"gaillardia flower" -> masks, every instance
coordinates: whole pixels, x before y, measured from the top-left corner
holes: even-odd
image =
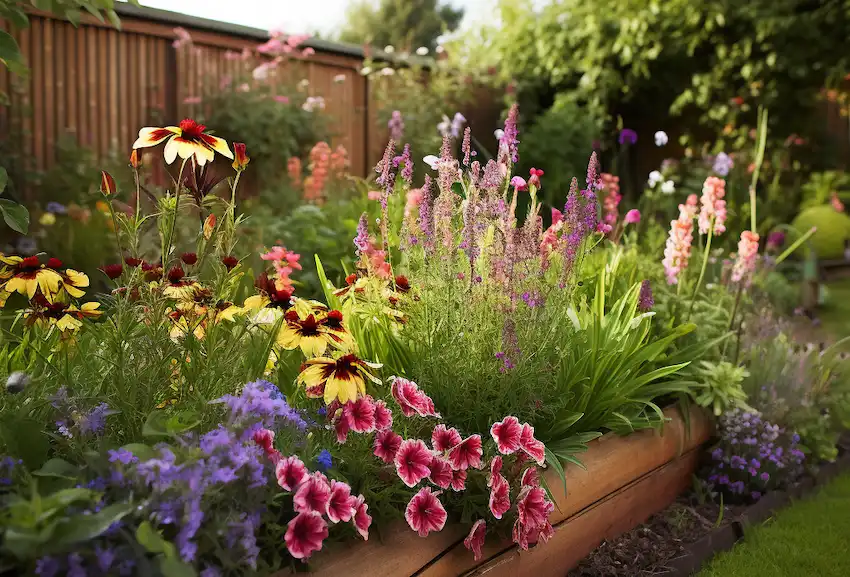
[[[326,404],[330,404],[333,400],[338,399],[341,403],[356,400],[358,394],[366,395],[365,387],[367,379],[379,385],[382,381],[370,373],[369,369],[381,368],[380,364],[370,363],[360,359],[352,354],[346,354],[336,359],[321,357],[314,358],[306,361],[306,368],[298,375],[298,382],[304,385],[308,397],[323,397]]]
[[[343,349],[350,340],[347,334],[341,326],[341,314],[337,311],[330,311],[335,314],[332,319],[328,316],[324,319],[312,313],[303,318],[294,308],[287,311],[284,316],[285,321],[281,328],[277,338],[277,343],[285,349],[290,350],[300,348],[305,356],[312,357],[323,355],[329,345],[337,346]],[[330,325],[324,321],[330,320]]]
[[[185,160],[194,157],[198,165],[202,165],[213,160],[215,151],[232,160],[234,157],[225,140],[205,133],[206,126],[198,123],[191,119],[184,119],[176,126],[168,126],[163,128],[153,127],[147,127],[140,129],[138,138],[133,145],[134,149],[156,146],[165,141],[164,158],[168,164],[173,163],[177,156]]]
[[[57,272],[41,264],[37,255],[24,258],[17,256],[0,256],[0,262],[4,265],[0,270],[0,290],[9,294],[17,292],[32,300],[38,290],[51,303],[54,295],[59,291],[59,287],[63,280],[62,276]]]

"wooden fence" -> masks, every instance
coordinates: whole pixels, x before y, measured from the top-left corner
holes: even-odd
[[[246,64],[234,58],[232,54],[255,47],[269,38],[267,31],[195,18],[180,14],[117,3],[122,27],[120,31],[89,17],[76,27],[47,13],[34,12],[28,29],[14,30],[0,19],[0,25],[15,36],[31,70],[28,78],[13,77],[5,69],[0,74],[0,89],[10,95],[9,107],[0,107],[0,136],[7,137],[19,121],[23,140],[18,149],[31,158],[36,169],[51,168],[56,158],[56,144],[64,134],[74,135],[79,143],[102,154],[129,149],[140,127],[161,122],[173,124],[194,111],[186,99],[200,94],[203,82],[220,82]],[[377,147],[369,141],[387,137],[374,131],[374,111],[370,111],[367,79],[358,73],[364,57],[360,48],[317,41],[306,42],[316,53],[298,61],[299,73],[309,80],[308,93],[325,98],[327,115],[332,119],[333,145],[342,144],[349,151],[352,173],[366,175],[372,160],[367,152]],[[174,48],[176,26],[186,29],[192,37],[193,49],[188,51]]]

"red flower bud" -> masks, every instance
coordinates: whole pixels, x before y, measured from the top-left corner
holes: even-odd
[[[245,143],[233,142],[234,152],[234,160],[232,164],[233,168],[237,171],[241,171],[245,169],[250,160],[246,153],[246,147]]]
[[[110,265],[105,265],[99,268],[109,279],[114,280],[121,276],[123,272],[123,266],[120,264],[108,264]]]
[[[198,258],[196,253],[191,252],[187,252],[181,256],[181,260],[186,264],[190,266],[196,264]]]
[[[222,262],[229,271],[236,267],[239,263],[238,259],[231,255],[229,255],[222,258]]]
[[[185,275],[184,270],[179,266],[175,266],[169,270],[168,275],[168,280],[172,283],[176,283],[180,281]]]
[[[137,267],[141,265],[143,261],[140,259],[133,257],[127,256],[124,260],[125,264],[131,267]]]
[[[53,257],[52,257],[47,261],[46,266],[49,268],[54,269],[58,269],[62,267],[63,265],[62,261],[60,259]]]
[[[107,197],[114,196],[117,192],[117,190],[115,182],[113,178],[109,173],[105,171],[101,171],[101,179],[100,190],[103,195]]]
[[[129,159],[129,163],[132,168],[137,170],[141,167],[142,163],[141,152],[137,149],[132,149]]]
[[[357,274],[353,273],[347,276],[345,280],[348,285],[350,285],[354,284],[357,279]]]

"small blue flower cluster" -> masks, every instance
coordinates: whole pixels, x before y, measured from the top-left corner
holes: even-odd
[[[116,413],[105,403],[101,403],[88,410],[81,410],[69,396],[67,388],[62,385],[54,395],[50,397],[51,404],[57,411],[60,418],[55,421],[57,432],[68,439],[72,439],[76,436],[83,436],[88,435],[99,436],[103,434],[106,424],[106,417]]]
[[[711,453],[712,463],[707,479],[714,489],[733,497],[757,500],[766,492],[792,483],[802,474],[804,455],[797,447],[800,439],[797,434],[788,434],[777,425],[767,422],[758,414],[737,409],[727,413],[721,418],[718,431],[720,440]]]
[[[12,485],[13,481],[13,474],[14,468],[22,463],[22,461],[14,459],[8,456],[0,458],[0,487]]]

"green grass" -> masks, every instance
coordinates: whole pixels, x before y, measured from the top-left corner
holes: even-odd
[[[799,502],[777,514],[775,518],[767,523],[749,530],[744,539],[732,551],[720,555],[704,570],[699,573],[699,577],[791,577],[812,576],[825,577],[850,575],[850,473],[845,473],[823,489],[815,496]]]

